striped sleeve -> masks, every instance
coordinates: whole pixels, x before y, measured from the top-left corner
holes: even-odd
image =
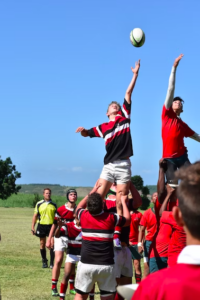
[[[126,222],[126,218],[122,216],[120,216],[117,214],[113,214],[115,219],[115,226],[123,227],[124,226]]]
[[[68,231],[66,226],[62,226],[60,230],[60,236],[67,236],[68,235]]]
[[[88,130],[88,135],[91,137],[89,138],[98,137],[103,138],[102,125],[98,125],[100,126],[94,127]]]
[[[80,208],[76,211],[76,212],[78,220],[80,220],[82,214],[85,210],[86,209]]]
[[[57,219],[60,218],[61,218],[61,217],[57,210],[56,211],[54,218],[54,224],[57,225]]]
[[[122,108],[122,115],[126,118],[130,119],[131,109],[131,103],[129,104],[126,100],[125,98],[124,101]]]

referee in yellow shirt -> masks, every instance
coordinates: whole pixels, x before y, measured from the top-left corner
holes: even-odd
[[[52,225],[54,221],[54,218],[57,208],[56,204],[52,202],[51,197],[51,191],[49,188],[45,188],[43,192],[43,195],[44,199],[38,202],[37,203],[34,210],[34,213],[32,221],[32,227],[31,231],[33,235],[35,235],[40,238],[40,251],[42,259],[43,265],[42,264],[43,269],[48,267],[46,255],[46,250],[45,246],[46,242],[46,238],[49,234]],[[52,239],[52,244],[51,242],[52,247],[50,250],[50,268],[53,268],[54,258],[53,241],[53,237]],[[35,224],[38,223],[38,225],[36,231],[35,230]]]

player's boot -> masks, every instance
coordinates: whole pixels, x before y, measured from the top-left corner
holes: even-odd
[[[57,288],[53,288],[52,291],[52,296],[56,297],[60,295],[59,294]]]
[[[76,295],[76,291],[73,289],[71,289],[70,292],[70,294]]]
[[[119,239],[120,238],[115,238],[117,239],[113,239],[113,242],[114,246],[117,250],[121,250],[122,248],[121,243]]]
[[[42,261],[43,265],[42,263],[42,268],[48,268],[48,262],[47,264],[48,260],[47,259],[43,259]]]

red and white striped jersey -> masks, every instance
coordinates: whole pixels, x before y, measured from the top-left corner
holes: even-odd
[[[130,129],[130,121],[131,105],[124,99],[122,110],[120,110],[114,120],[107,123],[104,123],[96,127],[91,128],[88,133],[91,138],[96,137],[100,137],[104,138],[105,142],[106,148],[107,153],[104,158],[104,164],[107,164],[116,160],[127,158],[133,155],[132,143]]]
[[[81,261],[83,263],[99,265],[114,265],[113,239],[114,229],[116,225],[121,226],[121,227],[125,224],[126,220],[125,218],[116,214],[106,212],[102,211],[99,215],[91,215],[88,210],[85,210],[81,208],[77,210],[77,215],[81,225],[82,231],[82,238]]]
[[[62,227],[60,231],[60,235],[68,237],[68,254],[79,255],[80,255],[82,242],[80,239],[81,229],[81,227],[79,227],[75,224],[75,220],[71,222],[67,223],[63,226]]]
[[[55,214],[54,220],[54,224],[57,224],[57,219],[60,218],[61,218],[63,222],[67,223],[68,222],[72,222],[74,219],[74,208],[69,208],[67,207],[67,203],[58,208]]]

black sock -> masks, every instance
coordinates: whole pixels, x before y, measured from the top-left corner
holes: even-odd
[[[41,256],[44,261],[46,261],[46,249],[40,249]]]
[[[55,255],[54,250],[52,247],[50,250],[50,265],[53,265],[54,263],[54,259]]]

